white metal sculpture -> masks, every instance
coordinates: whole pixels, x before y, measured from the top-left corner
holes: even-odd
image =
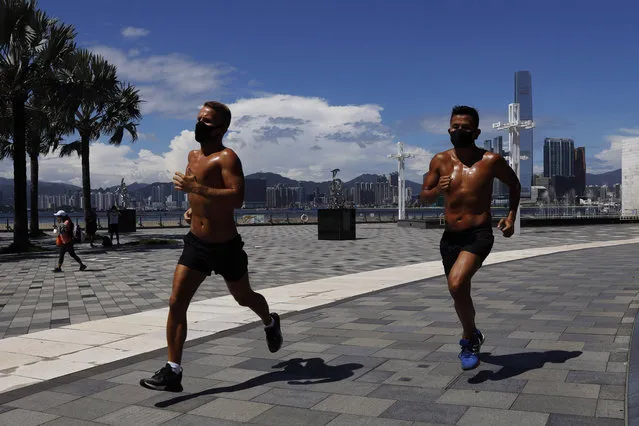
[[[337,178],[337,173],[340,172],[340,169],[334,169],[331,171],[332,175],[332,179],[330,188],[329,203],[329,208],[334,209],[339,209],[344,208],[345,198],[343,192],[343,183],[341,179]]]
[[[503,123],[499,122],[493,123],[492,128],[498,130],[507,130],[509,133],[509,152],[507,158],[511,167],[515,172],[518,178],[521,179],[520,174],[520,160],[528,157],[522,157],[520,153],[520,129],[531,129],[535,127],[535,123],[531,120],[520,120],[520,103],[511,103],[508,107],[508,123]],[[516,218],[514,225],[514,235],[520,235],[520,207],[518,207]]]
[[[120,186],[115,190],[114,195],[116,205],[121,209],[127,209],[130,205],[130,198],[128,192],[128,190],[123,178],[122,178]]]
[[[405,172],[405,159],[415,157],[415,154],[409,153],[404,152],[404,147],[403,142],[398,142],[397,145],[398,149],[397,154],[392,154],[388,155],[388,158],[393,158],[398,160],[398,219],[401,220],[405,219],[405,200],[406,196],[405,179],[404,170]]]

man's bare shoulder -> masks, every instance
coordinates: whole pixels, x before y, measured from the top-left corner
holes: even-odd
[[[503,160],[503,156],[502,156],[498,153],[492,152],[487,150],[484,154],[482,159],[485,161],[492,163]]]
[[[187,157],[189,161],[195,158],[196,155],[202,151],[196,150],[192,150],[188,152],[188,157]]]
[[[240,158],[234,150],[230,148],[226,147],[221,151],[219,158],[221,163],[224,167],[234,168],[238,167],[242,167]]]
[[[452,160],[451,151],[453,150],[446,150],[448,151],[443,151],[438,153],[434,155],[431,161],[435,164],[440,165],[440,164],[444,164]]]

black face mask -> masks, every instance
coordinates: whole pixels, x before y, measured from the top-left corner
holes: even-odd
[[[456,130],[450,133],[450,140],[454,147],[459,148],[466,148],[472,146],[474,142],[474,137],[473,132],[466,131],[462,130]]]
[[[209,141],[215,134],[215,130],[219,128],[219,126],[210,126],[201,121],[197,121],[195,128],[195,140],[201,143]]]

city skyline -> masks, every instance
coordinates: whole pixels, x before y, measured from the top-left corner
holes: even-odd
[[[567,5],[555,5],[551,15],[542,5],[512,5],[498,12],[478,5],[465,5],[466,14],[457,18],[465,25],[475,25],[478,20],[499,25],[499,34],[527,34],[523,48],[521,38],[480,32],[468,55],[455,54],[465,37],[448,34],[446,21],[461,7],[455,4],[371,3],[365,8],[334,2],[292,5],[278,0],[264,10],[252,2],[224,5],[215,35],[224,34],[213,46],[200,35],[208,19],[189,10],[145,1],[119,3],[132,13],[118,14],[118,1],[98,5],[72,0],[64,2],[42,1],[41,6],[54,16],[78,28],[78,44],[100,54],[116,65],[122,78],[137,85],[144,100],[139,142],[116,147],[98,143],[91,148],[92,179],[99,186],[116,185],[115,171],[126,170],[126,181],[150,182],[164,180],[185,167],[188,150],[197,147],[192,132],[198,106],[207,99],[218,99],[230,105],[234,118],[228,144],[239,152],[247,173],[269,170],[296,179],[320,180],[330,175],[331,168],[341,168],[346,179],[368,171],[376,173],[394,164],[386,156],[395,151],[394,144],[403,140],[407,150],[421,155],[407,161],[407,176],[415,180],[427,169],[430,156],[451,146],[446,133],[451,107],[459,103],[478,107],[483,137],[493,137],[492,122],[506,120],[507,105],[513,101],[513,72],[529,71],[532,76],[534,102],[533,171],[540,171],[544,137],[570,137],[586,149],[590,171],[597,173],[620,168],[620,145],[625,140],[639,141],[639,119],[628,86],[634,80],[622,70],[637,68],[639,58],[626,54],[635,38],[625,28],[638,35],[630,14],[582,7],[577,13]],[[42,160],[41,175],[44,180],[80,184],[80,159],[49,157]],[[9,161],[0,162],[0,176],[10,177],[12,172]],[[491,67],[474,66],[481,58],[491,58]],[[381,37],[377,29],[390,24],[393,29]],[[332,31],[320,37],[326,30],[320,22],[331,22]],[[549,34],[537,29],[548,25],[558,29]],[[209,7],[208,3],[194,0],[191,7]],[[431,58],[437,58],[443,66],[433,67]],[[605,67],[606,60],[615,60],[616,67]],[[516,18],[525,13],[525,23]],[[151,6],[155,14],[146,13]]]

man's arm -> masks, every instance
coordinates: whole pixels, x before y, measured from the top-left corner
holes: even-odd
[[[223,199],[231,202],[234,208],[241,208],[244,201],[244,197],[245,185],[242,164],[238,156],[233,151],[228,151],[221,157],[221,174],[225,188],[214,188],[199,184],[195,184],[191,192],[206,198],[213,199]]]
[[[511,221],[515,220],[520,200],[521,184],[514,171],[502,156],[498,156],[494,165],[494,176],[509,186],[509,212],[508,217]]]
[[[440,193],[438,186],[440,176],[439,171],[439,160],[437,155],[431,159],[429,170],[424,179],[421,192],[419,198],[422,204],[431,204],[436,200]]]

